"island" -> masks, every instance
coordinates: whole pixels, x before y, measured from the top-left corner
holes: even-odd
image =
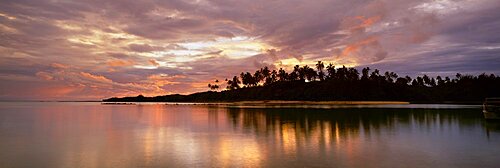
[[[257,70],[253,73],[249,72],[243,72],[223,82],[216,79],[213,83],[207,84],[209,91],[195,93],[187,95],[176,94],[147,97],[140,95],[135,97],[109,98],[102,101],[107,102],[222,102],[261,101],[261,103],[267,103],[271,101],[282,101],[289,102],[293,101],[324,102],[371,102],[375,101],[382,102],[393,102],[398,103],[402,102],[423,103],[449,103],[478,104],[488,97],[500,97],[500,76],[484,73],[477,75],[462,74],[458,73],[453,77],[431,77],[425,74],[414,78],[407,76],[400,76],[394,72],[388,72],[381,73],[378,69],[362,68],[361,73],[355,68],[348,68],[344,66],[337,68],[332,64],[325,65],[322,61],[318,61],[315,67],[294,65],[293,71],[288,72],[283,69],[273,70],[266,66]]]

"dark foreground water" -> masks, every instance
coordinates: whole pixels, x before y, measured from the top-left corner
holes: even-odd
[[[329,109],[281,108],[245,108],[197,105],[102,105],[98,103],[0,103],[0,167],[174,167],[500,167],[500,124],[483,120],[480,107],[430,105],[349,107]]]

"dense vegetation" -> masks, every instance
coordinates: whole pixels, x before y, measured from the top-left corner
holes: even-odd
[[[267,67],[261,68],[254,73],[246,72],[225,81],[226,90],[218,92],[220,85],[218,80],[208,86],[212,91],[196,93],[189,95],[169,95],[153,97],[146,97],[142,96],[119,98],[111,98],[103,101],[148,101],[157,102],[220,101],[263,100],[305,100],[318,101],[341,100],[386,100],[420,102],[444,102],[448,101],[459,102],[480,102],[487,97],[500,97],[500,77],[492,74],[488,75],[484,73],[478,76],[457,74],[454,78],[438,76],[435,78],[425,75],[414,78],[407,76],[401,77],[393,72],[386,72],[381,75],[378,69],[363,68],[360,74],[356,68],[336,68],[331,64],[325,66],[323,62],[319,61],[315,68],[296,65],[292,72],[287,72],[283,69],[271,70]]]

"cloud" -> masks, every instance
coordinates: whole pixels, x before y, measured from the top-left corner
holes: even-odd
[[[187,77],[183,75],[175,75],[159,74],[155,74],[153,75],[148,76],[147,81],[147,82],[151,82],[155,84],[157,86],[162,87],[166,85],[180,84],[180,82],[176,80],[181,79],[183,79]]]
[[[99,99],[115,95],[136,95],[140,94],[149,95],[164,94],[169,93],[161,88],[163,85],[176,84],[175,79],[179,78],[183,78],[183,76],[153,75],[149,76],[146,80],[135,82],[120,83],[112,80],[104,76],[90,73],[88,72],[80,72],[72,70],[55,70],[53,71],[41,71],[36,73],[36,75],[43,80],[56,84],[61,85],[61,87],[69,87],[73,86],[80,89],[77,89],[59,94],[60,97],[77,94],[74,92],[82,93],[79,91],[92,91],[83,96],[86,97],[92,96]],[[101,93],[99,94],[92,95],[92,93]]]
[[[49,80],[48,81],[55,79],[54,78],[50,73],[46,72],[38,72],[37,71],[36,76],[41,78],[45,80]]]
[[[116,59],[115,60],[111,60],[107,62],[107,65],[113,67],[121,67],[134,65],[134,62],[129,60],[128,61],[124,60]]]
[[[178,0],[161,1],[153,0],[136,1],[132,0],[114,1],[110,0],[56,1],[43,0],[31,1],[17,1],[5,0],[0,7],[0,74],[4,80],[0,82],[2,99],[12,97],[21,98],[62,98],[100,98],[108,96],[130,96],[142,93],[147,94],[188,93],[207,90],[205,83],[216,79],[222,80],[245,71],[253,71],[262,66],[290,68],[291,64],[312,65],[318,60],[351,66],[369,66],[413,75],[425,72],[499,72],[500,20],[499,4],[496,0],[456,1],[408,0],[391,1],[387,0],[362,0],[358,1],[328,0],[315,1],[265,0],[243,1],[215,0],[188,1]],[[49,91],[58,93],[51,97]]]
[[[157,47],[151,46],[147,44],[131,44],[128,46],[130,50],[137,52],[146,52],[162,50],[162,48],[161,47]]]
[[[86,80],[92,81],[94,83],[112,83],[112,80],[109,79],[103,76],[98,75],[94,75],[86,72],[81,72],[79,73],[81,77],[82,77]]]
[[[70,67],[68,66],[63,64],[57,63],[53,63],[50,65],[54,68],[59,69],[66,69]]]
[[[154,59],[150,59],[149,62],[151,64],[154,66],[158,67],[159,66],[161,65]]]

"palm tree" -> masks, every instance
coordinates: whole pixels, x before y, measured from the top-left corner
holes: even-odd
[[[241,72],[240,77],[242,81],[242,83],[245,87],[246,86],[248,82],[245,78],[245,73]]]
[[[277,80],[278,72],[275,70],[274,69],[271,73],[271,78],[273,82],[276,82]]]
[[[264,78],[263,74],[261,70],[257,70],[254,74],[254,79],[252,84],[254,85],[252,86],[257,86]]]
[[[386,71],[385,73],[385,77],[387,82],[392,83],[394,82],[394,78],[395,79],[399,76],[395,73],[394,72],[390,72]]]
[[[441,76],[438,76],[436,77],[437,81],[437,85],[439,86],[443,86],[445,82],[442,78]]]
[[[405,77],[408,82],[408,83],[412,81],[412,78],[407,75],[406,77],[405,75]]]
[[[264,78],[266,78],[270,77],[271,73],[271,72],[267,66],[265,66],[265,67],[261,69],[261,72]]]
[[[254,80],[253,76],[248,72],[244,73],[242,72],[240,75],[242,82],[242,84],[246,86],[246,87],[250,87],[251,86],[255,83]]]
[[[211,90],[218,90],[219,89],[219,85],[213,84],[208,84],[208,86],[210,89]]]
[[[341,80],[347,80],[347,76],[348,72],[347,68],[344,65],[342,68],[338,68],[337,71],[336,76],[334,76],[334,79]]]
[[[400,77],[396,79],[395,83],[399,85],[407,85],[408,83],[408,82],[407,78]]]
[[[445,83],[450,83],[451,81],[449,77],[447,77],[449,76],[445,77]]]
[[[431,87],[435,87],[436,85],[436,80],[433,78],[431,78],[430,85]]]
[[[316,67],[318,71],[318,76],[321,81],[323,81],[325,79],[325,75],[323,70],[324,68],[325,67],[323,62],[322,61],[318,61],[318,64],[317,62]]]
[[[328,71],[327,79],[333,79],[336,74],[336,70],[334,65],[331,63],[326,67],[327,73]]]
[[[241,82],[238,78],[237,76],[234,76],[232,80],[226,80],[227,82],[227,88],[228,90],[232,90],[239,89],[240,88],[239,84],[241,84]]]
[[[216,79],[215,82],[215,84],[208,84],[208,86],[210,89],[211,90],[218,90],[219,88],[219,84],[218,86],[219,80]]]
[[[300,66],[299,65],[295,65],[294,68],[293,72],[292,73],[291,72],[289,76],[290,80],[291,80],[293,81],[298,79],[299,77]]]
[[[232,80],[230,80],[226,78],[225,80],[227,85],[226,86],[227,91],[228,90],[232,90],[231,86],[232,84]]]
[[[424,85],[431,86],[432,84],[431,85],[431,81],[429,77],[430,76],[424,75],[423,78]]]
[[[309,81],[313,81],[315,80],[317,76],[317,72],[312,68],[310,68],[310,67],[306,65],[302,67],[305,79],[307,79]]]
[[[419,84],[417,80],[418,79],[413,79],[413,81],[411,83],[412,86],[418,86]]]
[[[263,67],[265,68],[261,68],[260,72],[261,72],[264,82],[264,86],[265,85],[272,83],[270,78],[271,76],[271,72],[267,66]]]
[[[277,75],[277,71],[275,70],[274,69],[266,79],[265,77],[265,81],[264,85],[268,85],[274,83],[276,81]]]
[[[374,81],[378,81],[378,80],[380,76],[379,71],[380,70],[376,69],[371,73],[369,79],[370,77],[370,80]]]
[[[418,86],[425,86],[424,79],[422,77],[418,76],[417,78],[417,82]]]
[[[369,78],[369,74],[370,68],[368,67],[364,68],[362,70],[362,75],[361,80],[368,80]]]
[[[279,79],[279,81],[287,81],[289,77],[287,76],[289,76],[287,72],[282,68],[280,68],[277,75]]]
[[[309,68],[307,65],[303,67],[298,68],[298,77],[300,81],[304,81],[305,80],[306,70],[304,69]]]
[[[355,81],[359,80],[359,71],[358,73],[357,69],[353,68],[349,68],[347,72],[349,73],[346,74],[347,80],[351,81]]]

